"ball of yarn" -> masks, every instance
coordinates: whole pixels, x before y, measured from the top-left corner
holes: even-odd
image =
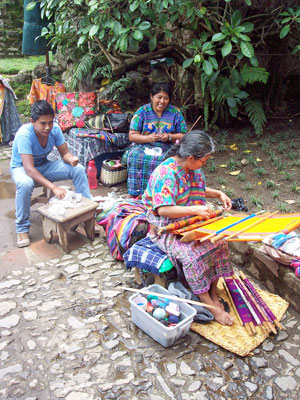
[[[156,299],[158,299],[158,296],[152,295],[148,295],[147,298],[148,302],[151,302],[151,300]]]
[[[180,311],[179,307],[177,303],[172,302],[166,307],[166,311],[171,315],[179,316],[180,315]]]
[[[158,308],[154,310],[152,315],[153,315],[154,318],[158,320],[162,320],[166,317],[166,313],[164,309]]]
[[[295,268],[295,275],[298,277],[300,277],[300,267],[296,267],[298,268]]]
[[[179,317],[175,315],[169,315],[168,320],[169,323],[173,323],[177,324],[179,321]]]
[[[151,303],[148,302],[147,305],[146,311],[151,314],[152,314],[154,308]]]
[[[151,301],[150,302],[153,307],[157,306],[157,302],[158,304],[157,299],[151,299]]]

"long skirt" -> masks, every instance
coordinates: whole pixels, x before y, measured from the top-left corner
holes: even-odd
[[[165,159],[167,151],[171,148],[171,144],[167,143],[162,143],[156,142],[153,144],[149,143],[145,144],[136,144],[129,150],[127,158],[127,164],[128,176],[127,185],[129,194],[135,196],[142,195],[146,188],[151,174],[158,165]],[[158,147],[162,149],[162,154],[159,156],[153,156],[145,154],[144,150],[147,148],[156,148]]]
[[[202,243],[198,241],[193,241],[186,243],[182,243],[179,236],[171,234],[164,234],[160,236],[150,235],[152,242],[161,250],[167,254],[169,259],[176,268],[179,275],[183,273],[185,278],[193,293],[197,295],[207,292],[210,288],[212,283],[220,277],[230,277],[233,273],[227,242],[222,241],[217,244],[206,241]]]

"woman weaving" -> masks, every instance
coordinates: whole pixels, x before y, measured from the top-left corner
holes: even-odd
[[[174,155],[165,160],[155,169],[150,178],[142,199],[147,209],[147,219],[152,228],[149,234],[151,240],[161,251],[165,252],[172,263],[176,267],[179,278],[183,275],[193,293],[199,297],[201,302],[216,306],[216,308],[211,310],[214,315],[216,321],[224,325],[231,325],[234,319],[225,311],[217,293],[217,285],[219,277],[227,277],[233,274],[227,245],[223,240],[214,245],[211,241],[182,243],[179,236],[167,233],[157,236],[157,229],[184,217],[200,215],[207,219],[212,215],[212,211],[206,204],[205,198],[218,198],[222,203],[225,210],[229,210],[231,206],[231,201],[223,192],[206,187],[206,180],[201,169],[215,149],[212,139],[205,133],[201,131],[193,131],[183,136],[178,145],[177,143],[171,151]]]
[[[186,123],[180,111],[169,103],[172,97],[170,86],[165,83],[157,83],[152,88],[150,92],[151,103],[145,105],[139,108],[134,115],[131,121],[129,135],[129,140],[134,143],[128,154],[127,160],[128,180],[128,193],[133,196],[137,196],[143,194],[152,171],[164,160],[166,152],[172,147],[172,143],[180,139],[186,131]],[[159,154],[152,155],[144,153],[147,148],[150,149],[158,148]]]

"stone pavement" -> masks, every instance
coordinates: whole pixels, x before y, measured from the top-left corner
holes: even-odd
[[[282,321],[287,330],[271,336],[248,357],[239,357],[221,348],[192,332],[168,348],[164,348],[132,324],[128,299],[131,294],[125,293],[118,289],[119,284],[134,287],[133,273],[125,271],[123,263],[114,260],[109,253],[104,237],[99,237],[93,242],[78,242],[73,251],[68,254],[63,253],[57,244],[46,244],[41,240],[36,241],[15,260],[16,249],[8,248],[1,256],[11,254],[11,265],[0,278],[0,399],[46,400],[51,399],[81,400],[110,399],[158,400],[165,399],[194,400],[207,399],[264,399],[268,400],[299,399],[300,383],[300,357],[299,344],[300,334],[299,315],[290,308]]]

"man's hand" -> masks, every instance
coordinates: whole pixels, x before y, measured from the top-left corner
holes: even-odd
[[[66,191],[66,190],[57,186],[55,186],[52,190],[56,198],[61,199],[65,198],[67,192]]]
[[[71,156],[69,159],[69,164],[74,167],[78,164],[79,160],[77,156]]]

